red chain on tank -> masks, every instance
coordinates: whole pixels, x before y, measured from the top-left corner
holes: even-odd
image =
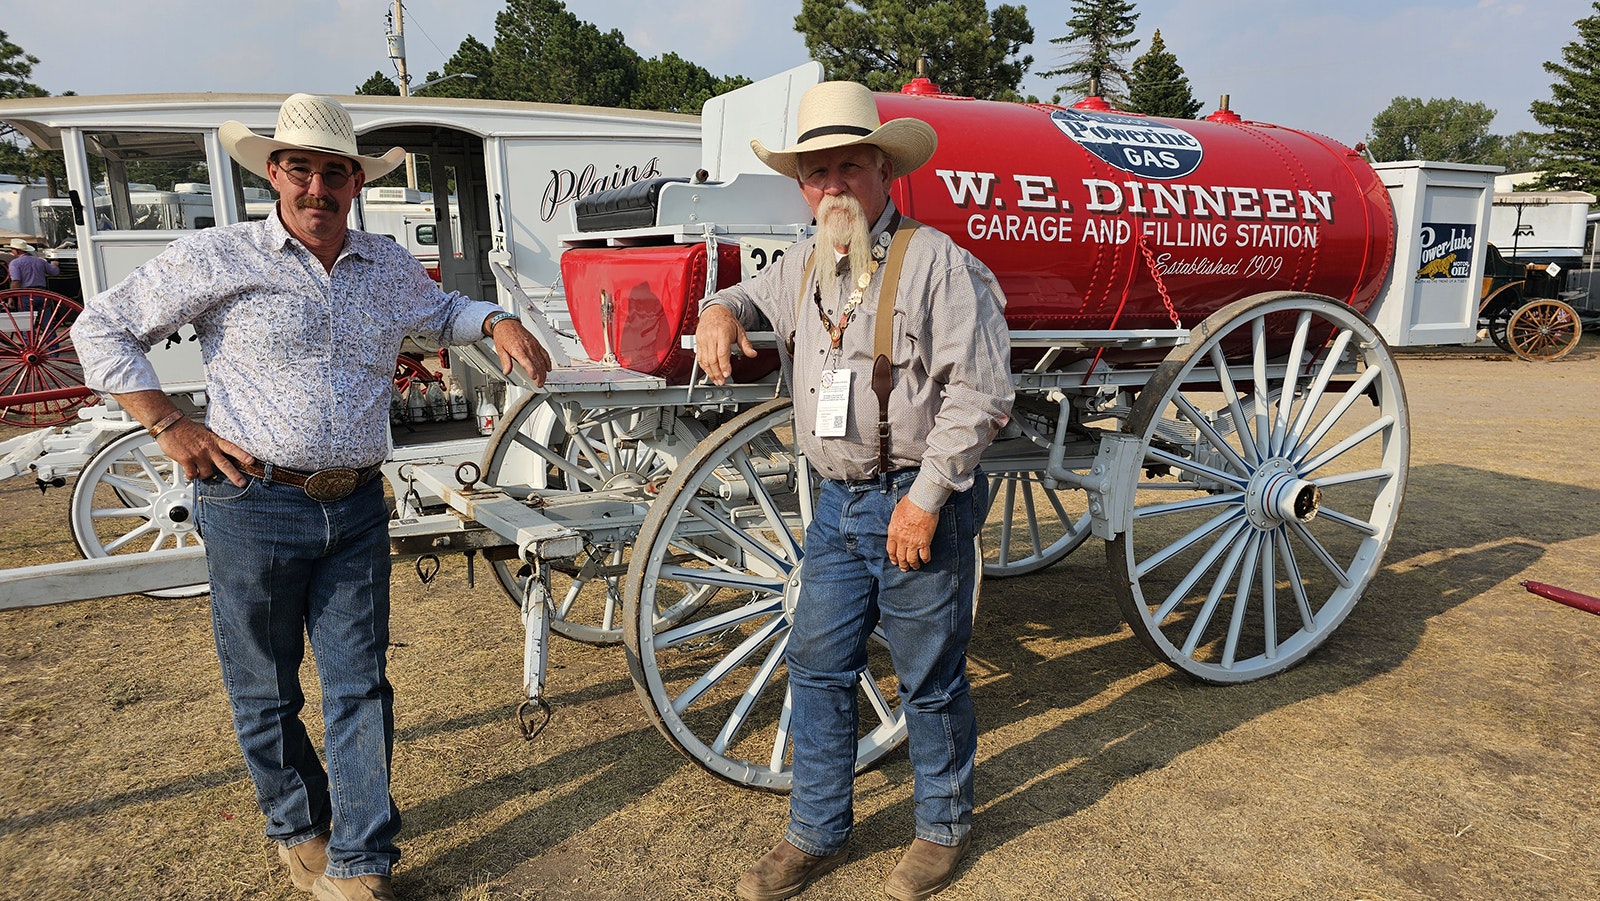
[[[1154,281],[1169,317],[1175,328],[1182,329],[1184,328],[1166,287],[1159,273],[1153,254],[1147,243],[1146,236],[1141,233],[1139,240],[1139,248]]]

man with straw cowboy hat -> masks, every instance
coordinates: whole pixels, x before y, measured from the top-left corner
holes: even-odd
[[[928,162],[938,141],[930,125],[910,117],[881,123],[871,91],[853,82],[827,82],[808,89],[798,109],[799,143],[779,151],[751,141],[763,163],[796,181],[815,218],[816,232],[755,278],[707,298],[696,333],[697,362],[718,385],[730,376],[730,346],[755,353],[745,331],[764,316],[789,343],[796,434],[801,451],[824,480],[805,539],[801,583],[786,654],[792,703],[793,775],[789,825],[782,841],[742,875],[736,890],[747,901],[782,900],[845,861],[853,819],[852,794],[857,738],[857,684],[871,633],[880,624],[891,648],[914,772],[915,838],[884,885],[900,901],[925,898],[947,887],[970,844],[976,728],[964,662],[982,559],[975,543],[988,498],[977,460],[1009,417],[1013,394],[1003,295],[991,271],[944,235],[904,218],[890,199],[890,184]]]
[[[47,277],[61,275],[58,266],[53,262],[34,256],[35,248],[20,237],[10,239],[9,248],[11,260],[6,267],[10,288],[14,290],[28,288],[45,288]]]
[[[456,345],[492,335],[505,373],[516,363],[542,384],[550,358],[517,318],[496,305],[440,290],[413,256],[389,238],[348,229],[347,216],[367,179],[380,177],[404,162],[402,147],[374,157],[360,154],[349,113],[332,98],[295,93],[281,105],[274,138],[259,137],[238,121],[220,127],[221,144],[241,166],[269,180],[279,199],[268,219],[207,229],[180,239],[116,286],[89,300],[72,330],[89,386],[121,403],[197,485],[199,527],[206,545],[216,646],[238,738],[267,826],[295,886],[323,900],[391,899],[400,817],[389,791],[393,740],[393,691],[385,672],[390,616],[388,519],[379,468],[388,450],[387,421],[394,360],[408,334]],[[145,355],[150,345],[192,323],[205,361],[209,403],[205,424],[185,418],[168,397]],[[305,700],[298,673],[309,637],[322,689],[327,769],[319,760],[299,715]]]

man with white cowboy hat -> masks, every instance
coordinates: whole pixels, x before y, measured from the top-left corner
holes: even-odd
[[[359,153],[350,114],[334,99],[297,93],[281,104],[274,138],[259,137],[238,121],[221,125],[220,142],[241,166],[267,179],[280,196],[268,219],[202,230],[172,243],[162,254],[86,304],[72,331],[89,387],[111,396],[151,431],[162,451],[198,483],[198,523],[206,545],[216,646],[239,740],[267,826],[295,886],[321,899],[391,899],[400,817],[389,791],[393,739],[393,691],[385,675],[390,613],[387,514],[379,469],[388,449],[387,423],[394,360],[408,334],[456,345],[492,335],[505,372],[516,363],[542,384],[550,358],[517,318],[496,305],[442,291],[413,256],[389,238],[348,229],[347,216],[366,179],[384,176],[404,161],[403,148],[372,157]],[[206,364],[208,404],[205,424],[185,418],[165,392],[145,355],[149,347],[187,323],[194,326]],[[308,636],[322,686],[326,771],[298,716],[305,700],[298,675]]]
[[[736,889],[747,901],[772,901],[798,894],[809,881],[844,862],[853,819],[852,794],[857,738],[857,682],[873,627],[881,625],[891,647],[914,772],[915,838],[884,886],[901,901],[926,898],[949,884],[970,843],[976,728],[964,664],[981,561],[975,539],[986,509],[987,482],[976,468],[979,457],[1009,416],[1013,396],[1003,295],[991,271],[946,236],[902,217],[890,199],[891,184],[929,161],[938,143],[931,126],[911,117],[881,123],[872,93],[858,83],[827,82],[808,89],[798,109],[799,143],[779,151],[751,141],[759,159],[795,181],[815,216],[816,231],[756,277],[712,296],[702,307],[696,339],[697,362],[718,385],[730,376],[730,346],[754,354],[745,330],[764,316],[780,335],[788,336],[798,446],[824,480],[805,539],[800,589],[786,655],[792,704],[793,776],[789,824],[782,842],[744,873]]]
[[[9,248],[12,258],[7,268],[10,289],[37,288],[41,289],[46,287],[47,276],[59,276],[60,272],[57,264],[33,255],[36,249],[21,238],[12,238],[9,243]]]

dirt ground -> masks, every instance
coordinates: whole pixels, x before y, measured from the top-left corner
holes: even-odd
[[[981,726],[975,851],[944,898],[967,899],[1600,899],[1597,744],[1600,733],[1600,618],[1529,594],[1518,583],[1529,578],[1600,596],[1600,339],[1589,335],[1578,352],[1555,364],[1528,364],[1486,349],[1401,354],[1414,431],[1410,479],[1401,522],[1381,572],[1346,623],[1306,664],[1262,682],[1227,688],[1199,685],[1153,662],[1119,618],[1095,544],[1035,575],[988,583],[971,662]],[[534,743],[524,743],[512,722],[520,690],[521,632],[513,609],[490,580],[469,591],[457,557],[431,587],[397,566],[391,674],[399,695],[395,795],[406,819],[396,888],[405,899],[729,899],[739,871],[780,836],[786,800],[725,785],[676,755],[650,725],[634,694],[622,651],[556,640],[550,686],[556,719]],[[296,899],[267,840],[228,722],[204,601],[127,598],[0,613],[0,899]],[[852,859],[802,896],[820,901],[874,897],[911,833],[910,770],[902,750],[860,780]],[[66,525],[67,491],[0,482],[0,567],[76,557]]]

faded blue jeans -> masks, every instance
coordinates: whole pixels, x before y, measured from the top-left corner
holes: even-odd
[[[908,469],[862,483],[824,482],[805,538],[802,586],[786,656],[791,689],[794,773],[787,841],[809,854],[828,856],[844,847],[852,827],[858,715],[857,674],[865,667],[868,638],[881,620],[898,680],[914,773],[915,835],[947,847],[960,843],[971,830],[976,726],[965,665],[980,561],[974,541],[987,496],[987,481],[980,471],[972,489],[952,495],[941,510],[928,564],[904,573],[886,556],[887,527],[894,507],[909,490],[917,472]]]
[[[399,813],[389,793],[393,740],[393,690],[385,675],[390,613],[390,566],[386,511],[381,480],[373,480],[343,500],[326,504],[309,499],[302,489],[249,478],[242,490],[220,477],[199,482],[199,526],[207,550],[215,641],[238,740],[272,839],[288,847],[330,832],[328,874],[336,878],[390,874],[398,858]],[[299,674],[308,635],[322,687],[327,771],[322,766],[299,715],[305,701]]]

